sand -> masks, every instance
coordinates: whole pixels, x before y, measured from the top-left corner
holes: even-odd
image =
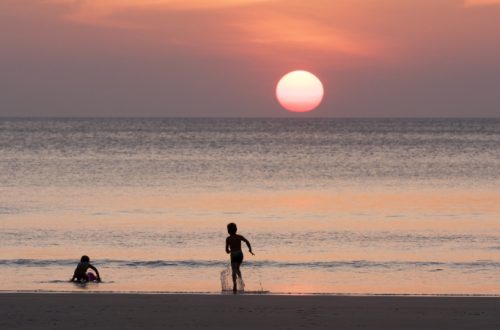
[[[2,293],[0,297],[0,329],[54,329],[189,329],[202,328],[225,329],[350,329],[355,328],[386,329],[500,329],[500,298],[482,297],[408,297],[386,296],[299,296],[259,295],[141,294],[61,293]]]

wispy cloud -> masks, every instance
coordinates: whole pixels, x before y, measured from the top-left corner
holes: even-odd
[[[284,50],[311,51],[325,53],[349,54],[360,56],[372,55],[380,45],[339,27],[335,27],[330,20],[317,20],[301,13],[297,8],[297,2],[285,2],[278,0],[45,0],[52,4],[66,7],[67,12],[64,18],[74,23],[111,28],[136,29],[149,29],[163,32],[164,39],[176,44],[191,46],[198,45],[206,50],[226,51],[230,49],[239,52],[267,55]],[[299,4],[305,8],[311,6]],[[331,9],[329,4],[325,9]]]
[[[344,53],[354,55],[371,55],[376,47],[375,43],[368,40],[362,40],[361,37],[347,31],[325,24],[302,17],[279,14],[274,14],[271,20],[267,17],[245,17],[239,22],[234,22],[232,25],[239,29],[249,42],[257,46],[283,49],[297,47],[317,51]]]
[[[178,11],[201,10],[228,8],[237,7],[270,1],[272,0],[46,0],[47,3],[62,5],[67,6],[70,12],[65,18],[72,21],[90,25],[120,28],[138,28],[147,26],[146,22],[139,23],[135,22],[133,23],[122,17],[117,17],[121,13],[133,11],[162,10],[173,10]]]
[[[495,5],[500,5],[500,0],[465,0],[464,2],[464,6],[467,7],[488,6]]]

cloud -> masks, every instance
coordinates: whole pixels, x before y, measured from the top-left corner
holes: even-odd
[[[483,6],[500,5],[500,0],[465,0],[464,3],[464,7],[472,7]]]
[[[179,46],[203,48],[204,51],[243,53],[265,56],[271,56],[283,51],[302,52],[308,51],[323,54],[350,54],[356,56],[371,56],[377,52],[380,44],[362,37],[343,28],[335,27],[329,18],[317,20],[315,16],[304,15],[304,10],[311,10],[311,5],[295,1],[288,2],[285,6],[283,1],[277,0],[46,0],[51,4],[66,7],[67,11],[64,18],[70,22],[98,27],[124,29],[145,29],[162,34],[162,41]],[[331,4],[318,2],[315,7],[323,6],[326,12],[331,12]]]
[[[332,52],[363,56],[373,54],[377,47],[376,43],[368,40],[363,40],[362,37],[348,31],[302,17],[275,13],[271,19],[263,15],[255,15],[248,17],[243,16],[238,22],[233,22],[232,26],[236,27],[247,40],[256,47],[260,46],[264,49],[275,48],[283,49],[292,48],[305,48],[310,51],[328,52]]]
[[[205,10],[227,8],[238,7],[253,4],[267,2],[272,0],[46,0],[46,3],[57,5],[63,5],[67,6],[70,12],[65,18],[72,21],[90,25],[120,28],[138,28],[143,27],[147,24],[130,23],[125,19],[116,18],[117,14],[138,10],[142,11],[147,10],[171,10],[176,11]]]

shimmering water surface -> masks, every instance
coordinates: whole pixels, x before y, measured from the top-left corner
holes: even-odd
[[[0,290],[196,292],[221,292],[220,273],[227,267],[228,258],[224,251],[227,222],[237,222],[240,232],[252,242],[256,256],[245,254],[243,273],[247,290],[302,293],[500,294],[500,119],[0,119]],[[79,286],[67,282],[81,254],[88,254],[102,273],[104,283]]]

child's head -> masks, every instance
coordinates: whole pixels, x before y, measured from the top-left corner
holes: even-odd
[[[229,234],[236,234],[237,230],[237,227],[235,223],[229,223],[227,226],[227,230]]]
[[[90,258],[86,255],[83,255],[81,258],[81,262],[90,262]]]

